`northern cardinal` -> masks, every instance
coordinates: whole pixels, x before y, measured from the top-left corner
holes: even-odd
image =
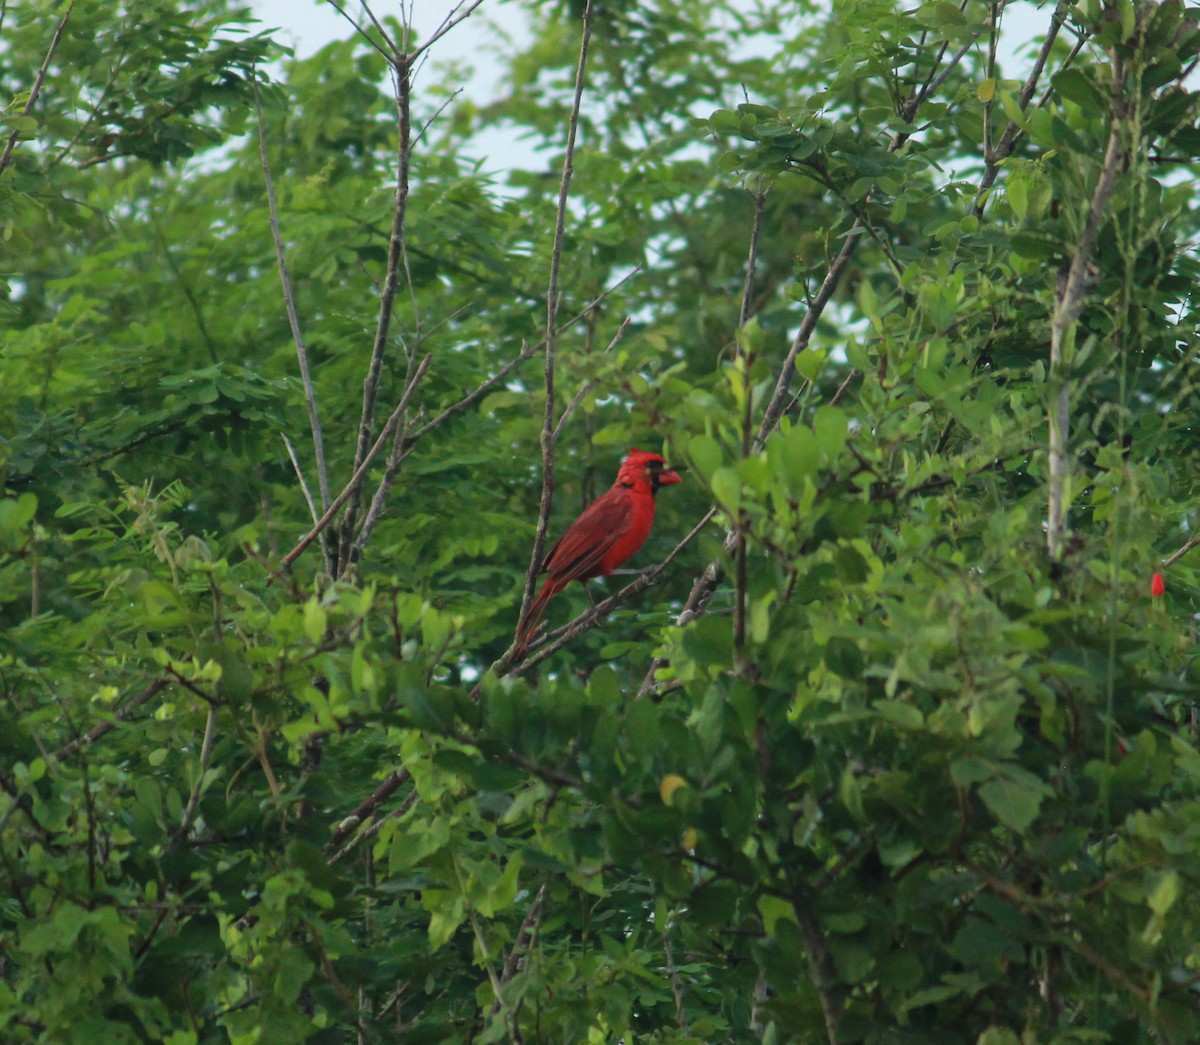
[[[649,533],[655,513],[655,495],[660,486],[681,482],[677,472],[666,467],[664,459],[658,454],[631,449],[621,465],[614,485],[585,509],[547,554],[539,570],[549,575],[517,628],[515,656],[521,656],[535,632],[550,599],[572,581],[607,575],[625,563],[641,548]]]

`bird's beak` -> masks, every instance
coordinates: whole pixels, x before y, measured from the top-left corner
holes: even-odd
[[[659,473],[658,480],[658,485],[669,485],[681,482],[681,478],[677,471],[672,469],[665,469]]]

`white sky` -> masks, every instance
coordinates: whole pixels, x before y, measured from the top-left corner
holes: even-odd
[[[249,0],[249,5],[266,28],[279,27],[282,31],[276,34],[277,40],[296,48],[297,57],[307,57],[331,40],[350,36],[355,31],[339,12],[324,0]],[[435,58],[443,61],[466,59],[477,65],[486,65],[489,52],[495,53],[494,33],[488,28],[489,15],[501,16],[515,29],[520,29],[525,21],[523,12],[510,5],[503,6],[486,1],[474,12],[437,44]],[[421,37],[425,37],[439,25],[455,5],[453,0],[410,0],[414,26]],[[401,5],[397,0],[375,0],[371,8],[380,19],[389,14],[399,17]],[[366,22],[358,0],[343,0],[341,5],[360,25]]]
[[[354,31],[343,17],[325,0],[250,0],[250,6],[265,27],[279,27],[278,39],[295,48],[299,57],[309,56],[330,40],[348,36]],[[495,81],[497,65],[488,57],[497,53],[496,34],[489,21],[494,18],[519,39],[523,34],[525,18],[520,9],[510,4],[503,5],[487,0],[476,11],[438,44],[436,57],[443,61],[466,59],[478,68],[484,84]],[[1011,52],[1045,30],[1049,22],[1049,8],[1038,11],[1031,0],[1017,0],[1006,7],[1002,33],[1011,64]],[[454,5],[453,0],[408,0],[418,32],[424,36],[442,22]],[[372,8],[378,16],[400,15],[401,5],[397,0],[376,0]],[[342,5],[350,15],[362,21],[359,0],[346,0]],[[1006,68],[1007,76],[1015,75],[1014,69]]]
[[[519,44],[527,35],[525,14],[516,5],[484,0],[476,12],[456,27],[432,49],[431,60],[439,65],[463,61],[474,71],[462,87],[477,105],[485,105],[500,93],[499,82],[502,70],[499,58],[505,46],[497,24]],[[248,0],[263,28],[280,28],[275,37],[295,50],[298,57],[307,57],[332,40],[347,37],[355,31],[335,8],[324,0]],[[1006,8],[1003,25],[1001,64],[1007,77],[1022,75],[1029,62],[1027,43],[1044,32],[1049,22],[1049,8],[1038,11],[1030,0],[1016,0]],[[527,144],[500,133],[481,135],[474,143],[485,159],[485,167],[494,171],[536,165]],[[411,8],[414,24],[420,36],[425,37],[442,22],[455,5],[455,0],[405,0],[404,7]],[[372,9],[378,17],[401,14],[401,0],[374,0]],[[360,0],[346,0],[341,4],[351,16],[362,22]]]

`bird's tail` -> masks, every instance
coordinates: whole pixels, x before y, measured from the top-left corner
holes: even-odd
[[[516,636],[516,645],[514,657],[521,657],[535,633],[545,612],[546,607],[551,598],[564,586],[556,582],[554,578],[548,578],[538,594],[530,605],[526,614],[518,626]]]

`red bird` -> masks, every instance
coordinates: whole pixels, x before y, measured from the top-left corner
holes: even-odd
[[[517,629],[515,655],[521,656],[538,627],[549,600],[572,581],[608,575],[628,561],[641,547],[649,534],[655,512],[655,495],[660,486],[681,482],[677,472],[666,467],[664,459],[658,454],[631,449],[621,466],[613,486],[584,510],[547,554],[539,570],[549,575]]]

